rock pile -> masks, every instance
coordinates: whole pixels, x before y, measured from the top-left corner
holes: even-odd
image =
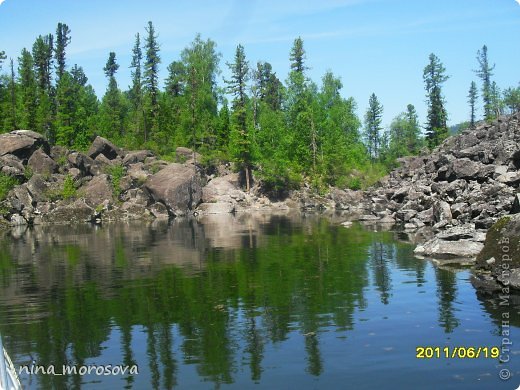
[[[19,130],[0,135],[0,173],[17,179],[20,184],[14,187],[0,204],[0,219],[13,225],[60,223],[114,219],[165,218],[191,213],[201,201],[204,178],[193,160],[185,159],[186,155],[193,155],[189,149],[181,148],[178,158],[185,163],[170,163],[159,159],[147,150],[126,152],[102,137],[96,137],[86,154],[58,146],[50,147],[43,135],[27,130]]]
[[[399,160],[401,166],[381,181],[377,187],[369,190],[358,204],[356,212],[360,213],[360,219],[369,219],[391,221],[401,224],[406,229],[423,229],[430,226],[436,234],[432,240],[418,246],[415,251],[418,255],[438,257],[475,257],[482,249],[486,231],[502,216],[520,212],[520,195],[519,191],[520,177],[520,114],[501,118],[490,124],[486,123],[447,139],[429,155],[403,158]]]

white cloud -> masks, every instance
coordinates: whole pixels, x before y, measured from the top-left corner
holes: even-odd
[[[515,0],[516,1],[520,6],[520,0]],[[519,386],[520,388],[520,385]]]
[[[0,0],[0,6],[4,1],[6,0]]]

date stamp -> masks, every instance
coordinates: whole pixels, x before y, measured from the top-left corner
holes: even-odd
[[[418,346],[416,349],[416,358],[419,359],[476,359],[480,358],[497,359],[500,355],[500,347],[480,347],[472,346],[468,347],[458,346],[451,347],[427,346]]]

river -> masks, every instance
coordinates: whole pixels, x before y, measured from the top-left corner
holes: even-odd
[[[395,388],[514,389],[520,384],[520,319],[518,302],[512,296],[507,301],[478,296],[470,281],[470,268],[440,266],[413,256],[413,247],[402,233],[355,225],[347,229],[325,216],[298,215],[225,215],[167,222],[37,227],[10,231],[0,237],[0,329],[5,345],[20,373],[21,381],[26,389],[67,388],[98,389],[245,388],[354,389]],[[417,347],[432,347],[434,357],[417,359]],[[452,358],[444,355],[471,355],[469,347],[481,348],[479,358]],[[503,345],[502,360],[482,356]],[[58,376],[47,373],[52,364],[56,373],[75,368],[76,372]],[[514,376],[505,382],[498,376],[506,370]],[[81,376],[80,367],[93,368]],[[103,375],[97,375],[95,369],[105,370]]]

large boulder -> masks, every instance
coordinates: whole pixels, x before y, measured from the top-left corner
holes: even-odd
[[[167,207],[169,212],[175,216],[184,215],[193,210],[200,203],[202,196],[201,179],[194,167],[173,163],[167,166],[146,180],[144,187],[156,202],[161,202]]]
[[[477,177],[481,167],[479,163],[473,161],[466,158],[461,158],[453,161],[451,167],[453,174],[456,178],[463,179],[474,179]]]
[[[450,206],[447,202],[443,201],[438,201],[434,203],[433,208],[433,213],[434,221],[437,222],[443,222],[441,221],[451,222],[452,220],[452,215]]]
[[[479,254],[483,247],[482,243],[466,239],[455,241],[443,240],[436,237],[416,247],[414,251],[414,254],[436,258],[469,258],[474,259]]]
[[[93,159],[95,159],[99,154],[103,154],[107,158],[110,160],[114,159],[122,154],[121,150],[119,148],[103,137],[97,136],[88,150],[87,155]]]
[[[215,178],[209,181],[206,186],[202,190],[202,201],[206,203],[223,202],[229,202],[233,203],[235,201],[241,200],[246,196],[239,188],[239,179],[237,173]]]
[[[34,151],[41,147],[43,148],[45,152],[49,152],[49,145],[46,139],[41,134],[28,130],[17,130],[9,133],[3,134],[0,135],[0,156],[8,154],[12,154],[22,159],[28,159]]]
[[[154,156],[152,152],[148,150],[138,150],[140,151],[135,151],[127,153],[124,158],[122,164],[123,162],[123,165],[127,166],[131,164],[141,163],[145,161],[147,157],[149,157]]]
[[[48,155],[41,149],[37,149],[31,156],[28,161],[28,166],[32,171],[34,173],[45,175],[50,175],[58,171],[58,166],[56,162]]]
[[[112,186],[107,175],[106,174],[102,174],[95,177],[90,181],[86,185],[80,189],[80,194],[84,197],[86,204],[94,208],[106,201],[112,202],[113,197],[113,191]]]

